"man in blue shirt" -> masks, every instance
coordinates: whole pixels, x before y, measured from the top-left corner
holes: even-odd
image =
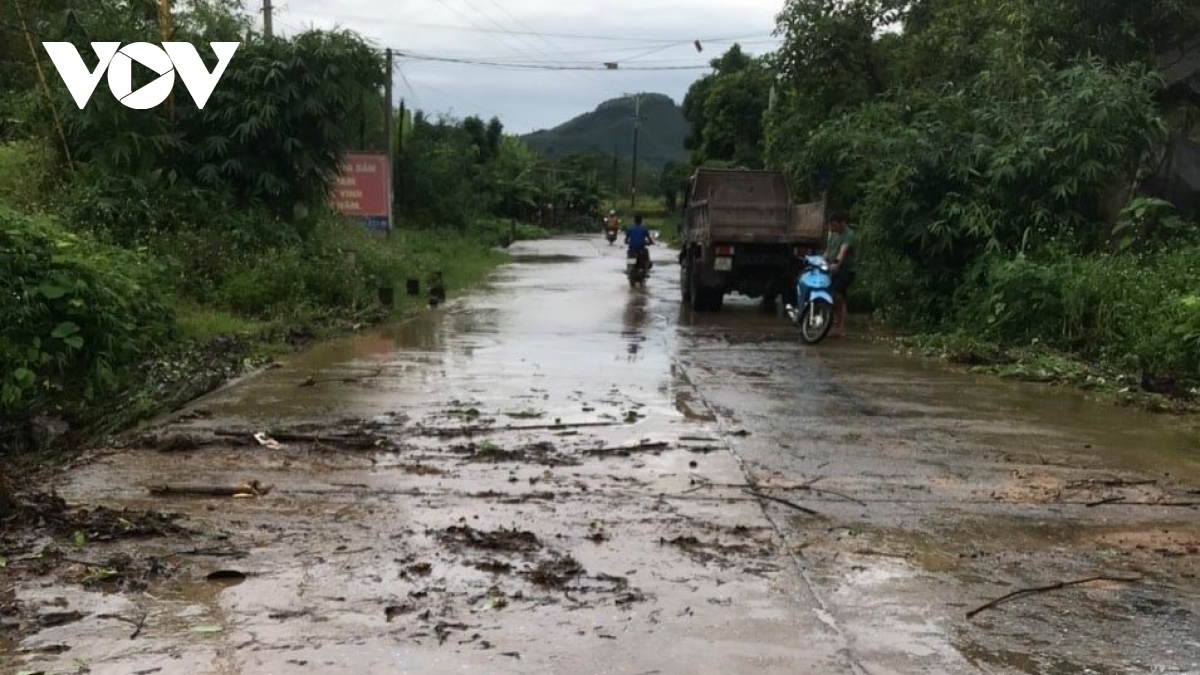
[[[650,231],[643,225],[643,218],[641,214],[636,214],[634,218],[634,225],[625,232],[625,242],[628,247],[629,252],[635,254],[639,262],[645,262],[647,269],[650,267],[647,246],[654,244]]]

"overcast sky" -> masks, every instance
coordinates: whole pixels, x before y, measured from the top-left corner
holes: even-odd
[[[761,54],[778,42],[771,35],[782,0],[429,0],[274,0],[275,33],[287,35],[308,28],[347,28],[360,33],[378,45],[425,56],[522,64],[573,64],[596,66],[617,61],[625,70],[575,71],[520,70],[400,58],[394,95],[425,111],[500,118],[509,132],[520,133],[551,127],[592,109],[605,100],[632,92],[658,92],[680,101],[690,84],[706,70],[627,70],[636,67],[672,67],[705,65],[737,40],[750,53]],[[698,54],[692,41],[700,38],[705,51]],[[250,8],[261,6],[261,0],[246,0]]]

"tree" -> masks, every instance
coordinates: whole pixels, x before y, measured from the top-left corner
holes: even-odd
[[[692,124],[689,134],[685,139],[685,148],[691,150],[693,164],[700,165],[712,161],[721,161],[754,167],[761,166],[763,159],[763,116],[767,108],[771,85],[771,75],[761,62],[746,55],[736,43],[725,54],[711,62],[714,72],[700,79],[690,87],[683,104],[684,118]]]
[[[657,192],[664,200],[667,211],[672,212],[677,212],[681,205],[682,198],[685,194],[689,183],[689,172],[685,165],[675,162],[668,162],[663,168],[659,175],[659,180],[657,186]]]

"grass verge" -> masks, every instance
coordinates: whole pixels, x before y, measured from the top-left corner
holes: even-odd
[[[10,452],[0,453],[13,476],[54,467],[93,442],[134,427],[161,414],[173,411],[233,379],[268,365],[281,354],[299,351],[313,343],[411,317],[426,307],[430,282],[437,275],[448,298],[479,284],[508,256],[494,247],[511,228],[485,223],[466,233],[426,229],[402,230],[385,237],[343,223],[320,235],[320,252],[310,255],[290,250],[264,252],[259,258],[232,263],[228,283],[211,293],[207,302],[184,298],[178,291],[162,290],[163,297],[174,296],[173,338],[158,344],[132,367],[121,388],[85,401],[65,400],[44,415],[68,421],[68,431],[55,423],[47,427],[35,417],[27,419],[27,427],[5,430],[14,441]],[[377,288],[390,286],[395,301],[390,309],[380,305]],[[339,282],[343,287],[338,295],[322,298],[314,291]],[[419,280],[421,295],[407,296],[405,286],[410,277]],[[548,236],[543,231],[520,227],[520,237],[530,239]],[[252,310],[238,303],[251,300]],[[281,267],[279,260],[295,258]],[[251,276],[241,277],[242,268]]]
[[[1166,381],[1125,373],[1038,345],[1009,347],[965,334],[928,334],[882,338],[889,341],[902,353],[941,360],[972,372],[1008,379],[1076,389],[1087,392],[1095,399],[1161,413],[1184,414],[1200,413],[1200,390],[1181,383]]]

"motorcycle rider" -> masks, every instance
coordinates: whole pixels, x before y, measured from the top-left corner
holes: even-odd
[[[634,214],[634,225],[625,232],[625,243],[628,247],[628,251],[636,256],[638,264],[644,264],[647,271],[652,267],[647,247],[655,243],[649,229],[644,226],[642,214]]]
[[[606,232],[617,232],[620,228],[620,223],[615,210],[610,210],[607,217],[603,220],[603,226]]]

